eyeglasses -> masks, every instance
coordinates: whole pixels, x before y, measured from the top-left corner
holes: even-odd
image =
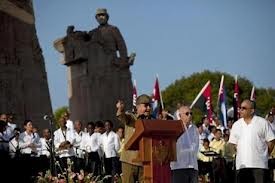
[[[190,115],[191,117],[192,113],[193,112],[186,112],[185,115],[188,116]]]

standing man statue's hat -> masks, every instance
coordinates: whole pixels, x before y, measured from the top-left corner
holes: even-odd
[[[108,15],[107,10],[108,9],[102,8],[98,8],[96,11],[96,15],[103,14],[104,14]]]

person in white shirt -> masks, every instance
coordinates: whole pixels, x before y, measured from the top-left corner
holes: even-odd
[[[9,143],[9,152],[10,156],[12,159],[16,158],[16,159],[18,158],[20,154],[19,141],[20,130],[19,128],[15,128],[14,131],[15,131],[14,134],[15,134],[14,138],[11,139]]]
[[[236,156],[236,167],[237,183],[243,182],[256,183],[265,183],[267,178],[266,174],[268,167],[268,155],[272,150],[274,146],[274,142],[275,136],[268,122],[264,118],[254,115],[255,111],[255,102],[249,100],[245,100],[241,103],[240,112],[240,119],[234,123],[232,128],[230,137],[228,142],[234,145],[237,151]]]
[[[75,172],[79,172],[82,168],[83,171],[85,165],[85,161],[84,158],[85,154],[85,150],[81,145],[83,141],[84,137],[86,133],[82,131],[82,122],[80,120],[76,120],[74,124],[74,131],[75,141],[73,145],[74,150],[75,154],[75,165],[74,163]]]
[[[25,131],[20,134],[19,137],[19,148],[21,149],[21,153],[26,155],[33,156],[37,156],[38,154],[38,149],[41,147],[40,138],[38,135],[33,132],[33,128],[32,121],[30,120],[26,120],[25,119],[24,124]]]
[[[51,157],[52,153],[51,146],[52,141],[51,138],[51,133],[50,129],[43,129],[42,136],[43,134],[43,138],[40,138],[41,146],[40,153],[41,167],[41,171],[43,171],[43,172],[50,168],[50,158],[52,158],[54,157]]]
[[[275,127],[274,114],[271,112],[269,112],[267,116],[267,119],[269,123],[270,124],[273,131],[274,133],[275,131]]]
[[[64,119],[65,117],[66,123],[66,127],[73,131],[74,129],[74,124],[72,120],[70,120],[70,113],[67,111],[65,111],[62,116]]]
[[[197,183],[198,181],[198,166],[197,157],[199,146],[199,135],[198,130],[196,126],[192,124],[192,114],[191,110],[189,106],[182,106],[179,110],[180,119],[182,122],[182,124],[184,132],[177,140],[176,146],[177,154],[177,161],[171,161],[170,165],[172,172],[172,183]]]
[[[207,136],[209,137],[207,137],[210,142],[214,139],[217,127],[216,129],[216,126],[212,125],[209,127],[211,133]]]
[[[38,166],[36,166],[37,157],[38,157],[39,148],[41,147],[40,138],[38,135],[38,134],[33,133],[33,128],[32,121],[30,120],[25,120],[23,124],[24,124],[25,131],[19,134],[19,145],[20,151],[22,155],[22,165],[24,165],[23,174],[30,179],[31,176],[36,175],[38,170]]]
[[[74,131],[69,128],[67,128],[66,123],[66,119],[62,117],[59,120],[59,122],[60,128],[54,132],[54,144],[56,151],[56,155],[58,155],[59,159],[60,166],[62,170],[63,172],[63,170],[68,168],[67,160],[69,159],[72,163],[75,155],[75,153],[73,148],[73,144],[75,140],[75,138],[73,132]]]
[[[199,123],[196,125],[199,133],[199,147],[200,145],[199,149],[202,145],[203,147],[203,140],[207,138],[207,135],[203,129],[203,124],[201,123]]]
[[[86,164],[86,171],[90,173],[93,173],[94,176],[100,175],[102,171],[101,168],[101,162],[99,154],[103,154],[101,151],[100,147],[101,143],[101,135],[99,132],[95,132],[95,126],[93,122],[89,122],[87,125],[86,130],[87,128],[87,132],[84,137],[81,146],[81,148],[85,149],[85,150],[88,154],[88,160]]]
[[[11,140],[14,136],[14,130],[16,127],[16,125],[9,122],[8,115],[3,113],[3,114],[0,115],[0,120],[4,121],[6,124],[6,130],[4,131],[4,135],[6,139]]]
[[[120,142],[119,137],[113,130],[112,132],[113,124],[110,120],[106,120],[105,123],[104,122],[106,132],[103,134],[102,135],[102,146],[104,154],[104,160],[105,174],[108,175],[114,175],[118,174],[118,163],[119,159],[118,152],[120,148]]]

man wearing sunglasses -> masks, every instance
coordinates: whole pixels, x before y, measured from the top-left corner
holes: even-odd
[[[236,178],[237,183],[245,182],[254,183],[264,183],[268,181],[266,175],[268,167],[268,155],[272,150],[274,146],[274,142],[275,136],[270,126],[267,121],[263,118],[255,115],[255,102],[249,100],[245,100],[241,103],[240,112],[240,119],[234,123],[232,128],[230,137],[229,142],[235,146],[236,150]]]
[[[177,161],[171,162],[170,164],[172,172],[172,183],[197,183],[198,181],[198,170],[197,155],[199,147],[199,133],[197,127],[193,124],[192,123],[192,114],[191,110],[189,106],[181,106],[179,109],[179,115],[180,119],[182,122],[182,127],[184,132],[178,139],[176,144],[177,156]]]

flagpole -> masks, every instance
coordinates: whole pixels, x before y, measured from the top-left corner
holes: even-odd
[[[132,102],[133,108],[132,110],[135,111],[136,104],[137,94],[137,88],[136,81],[134,78],[133,83],[133,94],[132,92],[133,100]]]
[[[239,119],[239,106],[240,108],[239,103],[239,90],[238,79],[238,75],[235,75],[234,91],[233,100],[234,117],[234,119],[235,121]]]
[[[254,101],[254,97],[255,87],[253,86],[251,91],[250,100],[253,101]]]
[[[161,105],[162,110],[164,110],[164,106],[162,98],[162,96],[160,88],[160,83],[158,74],[156,74],[157,80],[158,80],[159,88],[159,92]]]
[[[220,85],[218,95],[217,105],[217,109],[219,109],[220,93],[221,94],[224,80],[224,76],[223,74],[221,78]]]
[[[195,99],[190,106],[191,110],[192,108],[198,100],[205,90],[210,83],[210,79],[204,86]]]

